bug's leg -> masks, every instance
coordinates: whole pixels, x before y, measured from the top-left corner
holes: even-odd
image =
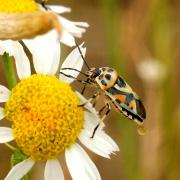
[[[84,84],[84,86],[81,92],[82,96],[84,94],[87,84]],[[88,84],[90,84],[89,80],[91,80],[89,78],[86,80]]]
[[[99,93],[101,92],[98,92],[95,94],[85,102],[82,104],[78,105],[78,107],[83,107],[88,103],[92,101],[101,94]]]
[[[92,107],[95,107],[100,96],[96,96],[98,97],[94,98],[94,101],[92,105],[94,106]]]
[[[40,2],[42,6],[45,10],[49,10],[51,9],[47,7],[46,4],[47,0],[41,0],[41,2]]]
[[[92,135],[91,138],[94,138],[94,136],[97,130],[101,123],[102,121],[103,123],[103,121],[105,118],[109,113],[111,109],[110,105],[108,104],[110,103],[105,103],[107,104],[103,107],[102,108],[100,111],[102,112],[106,107],[107,109],[105,113],[102,118],[101,117],[101,122],[99,122],[96,127],[95,127]]]
[[[104,111],[103,110],[108,106],[107,105],[103,106],[99,111],[99,115],[100,114]]]
[[[87,84],[88,82],[83,80],[77,79],[77,78],[70,75],[64,73],[60,71],[59,73],[67,77],[74,79],[79,82],[83,84]]]
[[[81,92],[82,96],[84,93],[86,88],[86,84],[84,84],[84,86]]]

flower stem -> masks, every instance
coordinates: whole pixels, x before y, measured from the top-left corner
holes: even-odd
[[[5,73],[8,84],[9,89],[11,89],[17,84],[16,75],[14,69],[12,60],[9,55],[9,54],[5,52],[2,57],[5,71]]]

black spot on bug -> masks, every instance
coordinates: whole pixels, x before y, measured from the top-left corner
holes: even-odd
[[[111,75],[110,74],[106,74],[105,77],[108,81],[109,80],[111,79]]]
[[[92,68],[94,69],[89,71],[92,73],[91,78],[95,78],[101,74],[101,70],[98,68],[94,68],[96,69]]]
[[[96,77],[100,75],[101,73],[100,69],[98,68],[96,68],[94,72],[94,76]]]
[[[122,102],[118,99],[114,100],[119,104]]]
[[[101,83],[102,85],[107,86],[107,85],[106,81],[102,80]]]
[[[112,68],[110,68],[106,71],[109,72],[110,72],[110,73],[114,71]]]

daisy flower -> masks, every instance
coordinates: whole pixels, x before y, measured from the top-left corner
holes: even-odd
[[[51,31],[53,31],[56,35],[56,42],[58,38],[62,42],[70,46],[75,45],[74,37],[81,37],[84,32],[86,27],[88,27],[88,24],[84,22],[72,22],[58,15],[66,12],[70,12],[70,8],[68,8],[61,6],[49,6],[49,9],[53,9],[47,11],[39,4],[32,0],[15,0],[17,1],[11,0],[1,0],[0,7],[0,40],[15,40],[30,39],[38,35],[42,35]]]
[[[74,80],[69,78],[69,80],[62,75],[56,76],[60,59],[60,51],[58,51],[51,57],[49,57],[49,52],[45,50],[43,51],[44,55],[43,61],[39,58],[43,56],[33,56],[34,64],[37,74],[31,75],[30,65],[27,57],[23,50],[23,47],[17,42],[11,41],[1,45],[0,54],[6,52],[15,57],[17,71],[20,81],[11,91],[0,84],[0,102],[5,103],[4,108],[0,107],[0,119],[6,118],[12,123],[12,127],[0,127],[0,143],[6,143],[15,140],[17,145],[28,158],[14,166],[5,178],[5,180],[17,180],[21,178],[30,171],[36,161],[45,161],[45,169],[44,174],[45,180],[51,180],[64,179],[63,172],[58,157],[64,153],[67,165],[73,180],[83,179],[96,180],[102,179],[95,165],[81,146],[80,143],[84,145],[95,153],[106,158],[110,158],[110,154],[119,150],[116,144],[103,130],[104,124],[102,123],[98,129],[93,139],[90,138],[94,129],[100,120],[98,114],[89,102],[86,105],[87,112],[81,107],[77,106],[87,101],[83,96],[78,93],[75,93],[71,88],[70,84]],[[83,61],[77,48],[75,48],[67,57],[61,67],[72,67],[80,71],[83,65]],[[86,49],[81,46],[80,47],[84,56]],[[78,77],[77,73],[72,72],[71,76]]]
[[[46,5],[47,8],[46,11],[56,13],[58,16],[59,23],[61,24],[62,28],[61,38],[60,41],[65,44],[70,46],[74,46],[75,44],[74,36],[79,38],[83,36],[82,35],[86,30],[85,28],[89,27],[89,24],[85,22],[79,22],[71,21],[61,16],[62,13],[71,12],[71,10],[70,8],[58,5]],[[58,15],[59,14],[61,15]]]

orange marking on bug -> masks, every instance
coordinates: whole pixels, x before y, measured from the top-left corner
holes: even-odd
[[[103,86],[103,88],[102,89],[106,91],[108,88],[109,90],[109,86]]]
[[[116,99],[120,100],[123,104],[124,103],[126,98],[126,96],[122,95],[114,95]]]
[[[128,105],[129,108],[132,109],[134,108],[134,105],[132,100]]]

